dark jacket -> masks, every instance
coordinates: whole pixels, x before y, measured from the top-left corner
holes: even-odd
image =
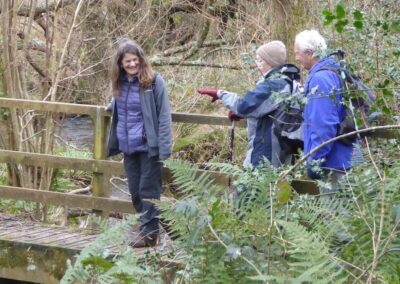
[[[320,70],[321,68],[331,66],[336,64],[334,58],[325,58],[318,61],[311,69],[304,86],[307,99],[307,103],[304,110],[304,153],[306,154],[324,142],[337,136],[339,125],[344,117],[344,106],[342,102],[342,93],[340,92],[341,86],[340,79],[335,72],[327,70]],[[307,161],[310,165],[314,160],[325,159],[321,167],[329,169],[336,169],[341,170],[350,168],[353,149],[353,145],[347,145],[337,140],[336,142],[329,144],[310,156]]]
[[[171,114],[167,90],[165,83],[161,75],[156,74],[152,85],[146,90],[140,88],[139,93],[144,125],[148,148],[149,157],[158,156],[160,160],[165,160],[171,155],[172,147],[172,125]],[[116,131],[118,119],[117,107],[114,98],[109,106],[112,110],[112,115],[111,124],[107,144],[107,157],[109,157],[120,153]]]
[[[289,162],[290,157],[281,152],[281,148],[278,140],[273,131],[273,119],[269,116],[279,107],[281,96],[291,96],[291,90],[289,82],[287,81],[288,77],[292,78],[294,77],[299,78],[299,69],[293,65],[284,65],[273,68],[262,78],[258,81],[256,86],[252,91],[248,91],[244,96],[239,96],[235,93],[223,92],[220,97],[226,107],[240,116],[247,118],[248,128],[248,150],[246,159],[244,165],[251,163],[255,167],[265,157],[271,162],[273,166],[278,167]]]

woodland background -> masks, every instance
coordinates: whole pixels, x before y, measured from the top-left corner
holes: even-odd
[[[270,40],[281,39],[288,48],[290,62],[294,63],[293,44],[295,35],[302,30],[312,28],[320,30],[331,49],[341,48],[346,51],[346,61],[377,94],[376,108],[384,114],[383,124],[399,124],[399,46],[400,25],[398,0],[327,1],[281,0],[168,0],[164,1],[52,0],[3,0],[0,7],[1,49],[0,68],[0,97],[104,105],[110,100],[108,67],[118,40],[123,37],[134,39],[146,50],[153,66],[166,80],[173,112],[181,112],[226,115],[226,109],[220,104],[210,104],[208,100],[196,94],[196,89],[202,87],[214,87],[242,94],[253,87],[258,75],[254,68],[254,55],[256,47]],[[326,217],[325,223],[316,228],[310,219],[317,211],[302,220],[294,205],[289,207],[267,207],[272,214],[262,218],[266,203],[252,204],[254,215],[234,220],[233,208],[211,194],[207,200],[194,188],[188,189],[181,183],[181,203],[172,208],[165,208],[168,217],[194,224],[191,228],[176,227],[184,248],[191,252],[192,258],[178,276],[188,282],[216,282],[271,281],[286,283],[303,283],[300,279],[326,280],[328,274],[334,281],[398,283],[399,279],[399,210],[398,169],[399,147],[397,139],[369,141],[364,149],[367,159],[365,167],[361,167],[348,182],[356,199],[362,198],[356,209],[359,219],[343,221],[348,228],[357,228],[367,236],[358,243],[352,243],[344,255],[332,254],[332,243],[324,230],[332,225],[332,219]],[[91,155],[76,153],[73,146],[62,150],[55,141],[55,126],[63,122],[63,117],[29,111],[11,111],[1,108],[0,148],[47,154],[65,152],[69,155]],[[176,124],[174,128],[174,158],[200,164],[227,161],[229,133],[227,128]],[[1,180],[4,184],[49,190],[60,190],[60,184],[74,187],[91,184],[87,172],[73,175],[42,168],[1,165]],[[246,131],[242,129],[236,131],[234,166],[226,165],[221,169],[244,179],[256,188],[260,181],[253,174],[244,172],[235,165],[241,165],[246,149]],[[281,258],[271,258],[272,251],[281,256],[288,246],[297,244],[300,249],[289,253],[289,259],[299,260],[296,254],[315,249],[304,249],[313,245],[312,239],[324,253],[324,262],[316,255],[306,256],[308,265],[302,270],[290,265]],[[244,239],[235,246],[222,245],[233,239],[233,231],[241,227],[243,235],[253,234],[257,253],[243,250],[249,246]],[[296,201],[311,210],[330,207],[334,212],[340,212],[343,204],[327,205],[313,199],[300,199]],[[256,242],[261,234],[266,234],[271,242],[281,243],[269,249]],[[263,189],[266,184],[273,185],[278,178],[278,173],[264,173]],[[2,207],[18,211],[31,209],[23,205],[2,201]],[[159,262],[155,270],[145,271],[143,277],[159,277]],[[177,169],[176,174],[185,176],[182,165],[171,162],[170,167]],[[263,224],[265,218],[269,221],[264,232],[258,232],[254,224]],[[209,222],[208,217],[218,213],[222,218],[216,223]],[[346,267],[330,261],[337,258],[347,262]],[[285,276],[278,264],[284,265],[289,273]],[[104,274],[91,271],[92,278]],[[193,246],[193,240],[199,240],[200,247]],[[355,253],[361,254],[360,260],[352,258]],[[370,194],[366,197],[361,189],[368,189]],[[281,228],[285,228],[290,240],[282,233]],[[297,240],[298,231],[306,237]],[[213,239],[219,244],[210,244],[207,239]],[[272,192],[266,202],[272,204]],[[244,264],[250,272],[238,268]],[[183,210],[193,215],[177,214]],[[197,263],[210,263],[201,267]],[[302,175],[301,169],[295,175]]]

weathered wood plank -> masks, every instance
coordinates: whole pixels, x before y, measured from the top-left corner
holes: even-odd
[[[97,108],[105,108],[102,106],[85,105],[68,103],[54,102],[50,102],[34,100],[26,100],[6,98],[0,98],[0,107],[10,108],[15,109],[23,109],[41,111],[59,113],[73,114],[88,115],[93,116],[96,114]]]
[[[0,198],[39,202],[47,204],[82,208],[87,209],[99,209],[108,210],[112,212],[130,213],[134,213],[133,207],[131,201],[127,200],[113,199],[110,198],[87,196],[55,192],[35,190],[31,189],[6,186],[0,186]]]
[[[95,118],[96,112],[100,113],[105,116],[110,116],[110,113],[105,111],[104,106],[99,106],[79,104],[40,101],[34,100],[26,100],[6,98],[0,98],[0,107],[16,109],[24,109],[40,111],[45,111],[57,113],[89,115]],[[204,115],[200,114],[178,113],[172,112],[172,121],[177,122],[199,124],[220,125],[222,126],[231,125],[230,120],[226,116]],[[239,127],[246,127],[245,119],[235,123]]]
[[[123,164],[120,162],[105,160],[86,159],[78,158],[63,157],[55,155],[42,154],[7,150],[0,150],[0,162],[7,163],[11,163],[28,165],[45,166],[51,168],[73,169],[96,172],[97,173],[105,173],[115,175],[125,175]],[[217,184],[223,185],[227,185],[228,181],[228,177],[217,172],[207,171]],[[163,172],[163,179],[167,182],[172,182],[172,175],[169,169],[164,167]],[[202,174],[205,170],[199,170],[198,175]]]
[[[77,158],[63,157],[55,155],[33,153],[13,151],[7,150],[0,150],[0,162],[7,163],[11,163],[29,165],[44,166],[52,168],[73,169],[102,173],[111,172],[116,175],[123,175],[124,171],[122,163],[120,162],[104,160],[87,159]]]

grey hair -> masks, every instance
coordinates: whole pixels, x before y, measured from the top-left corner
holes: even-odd
[[[309,50],[313,52],[313,57],[321,57],[325,55],[327,48],[327,46],[325,40],[317,30],[304,30],[296,35],[295,40],[295,44],[297,44],[302,51],[304,51]]]

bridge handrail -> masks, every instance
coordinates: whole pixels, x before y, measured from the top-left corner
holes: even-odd
[[[0,98],[0,107],[14,109],[25,109],[57,113],[75,114],[82,115],[88,115],[94,120],[94,148],[93,155],[94,159],[89,159],[71,158],[45,154],[21,152],[0,149],[0,162],[41,166],[48,166],[56,168],[76,169],[89,171],[93,172],[93,178],[92,183],[93,193],[92,197],[84,197],[91,201],[83,208],[87,208],[108,210],[110,208],[124,208],[124,212],[128,210],[125,203],[121,205],[118,200],[109,198],[109,203],[102,199],[107,199],[108,193],[104,190],[111,172],[115,174],[124,174],[123,166],[120,162],[105,160],[105,141],[107,124],[106,120],[110,117],[109,113],[105,111],[104,106],[98,106],[78,104],[4,98]],[[38,190],[22,188],[19,190],[10,187],[0,186],[0,197],[26,200],[30,200],[36,202],[59,204],[56,198],[65,195],[66,205],[78,205],[82,202],[75,202],[75,197],[70,197],[72,194],[49,192],[33,193]],[[180,113],[172,113],[172,118],[173,122],[202,124],[228,126],[232,123],[224,116],[215,116],[198,114]],[[217,172],[211,172],[211,177],[215,179],[215,182],[221,185],[227,185],[227,176],[221,174]],[[390,131],[374,132],[372,136],[387,138],[396,138],[398,133]],[[297,181],[292,185],[296,188],[296,183],[308,184],[305,186],[310,188],[310,192],[315,192],[315,186],[308,181]],[[164,175],[164,179],[171,181],[171,172],[165,167]],[[241,127],[245,127],[246,123],[243,119],[237,125]],[[204,170],[199,170],[198,174],[202,174]],[[33,191],[28,194],[27,190]]]
[[[89,171],[93,172],[92,186],[93,190],[93,197],[84,197],[90,201],[83,208],[102,209],[106,211],[111,208],[109,204],[114,204],[120,210],[127,211],[127,207],[117,200],[109,198],[109,203],[100,200],[107,199],[108,193],[104,190],[111,172],[118,175],[124,173],[123,165],[120,162],[105,160],[105,144],[107,121],[111,114],[105,110],[104,106],[98,106],[79,104],[7,98],[0,98],[0,108],[19,109],[24,109],[47,112],[68,114],[87,115],[93,119],[94,123],[94,142],[93,159],[72,158],[46,154],[14,151],[0,149],[0,163],[6,163],[23,164],[27,165],[44,166],[54,168],[75,169]],[[61,205],[57,200],[57,197],[66,201],[65,205],[69,205],[79,207],[78,205],[82,206],[82,202],[76,202],[77,196],[71,198],[71,194],[50,192],[35,192],[38,190],[23,188],[17,189],[13,187],[0,186],[0,195],[4,198],[8,198]],[[216,116],[199,114],[179,113],[172,113],[172,118],[173,122],[202,124],[226,126],[232,124],[226,116]],[[227,177],[217,172],[210,172],[211,176],[219,184],[227,184]],[[164,168],[163,175],[164,180],[172,181],[171,174],[168,168]],[[245,121],[238,123],[238,127],[245,127]],[[199,170],[198,175],[202,174],[204,170]]]

